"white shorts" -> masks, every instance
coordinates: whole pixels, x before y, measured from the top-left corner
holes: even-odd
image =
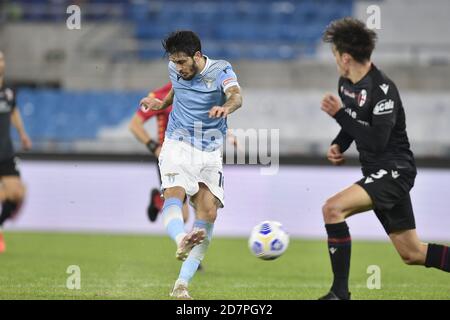
[[[199,190],[199,183],[204,183],[215,197],[220,201],[222,208],[224,205],[224,196],[223,181],[224,183],[222,160],[222,153],[221,148],[211,152],[202,151],[185,142],[175,140],[167,138],[164,141],[159,157],[159,165],[162,182],[162,190],[176,186],[183,187],[188,196],[194,196]]]

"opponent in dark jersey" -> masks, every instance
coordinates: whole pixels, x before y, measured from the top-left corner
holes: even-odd
[[[13,216],[19,209],[25,195],[25,188],[21,181],[10,133],[11,124],[17,129],[24,149],[31,149],[31,142],[24,128],[19,110],[16,106],[16,101],[14,91],[4,85],[4,79],[3,78],[5,66],[4,54],[0,51],[0,201],[2,205],[2,210],[0,214],[0,253],[4,252],[6,248],[2,232],[2,228],[5,221]]]
[[[411,265],[424,265],[450,272],[450,260],[447,246],[421,243],[417,235],[412,206],[409,193],[414,184],[416,173],[415,163],[406,132],[405,113],[398,91],[394,83],[375,67],[370,60],[371,54],[375,46],[376,34],[357,19],[346,18],[332,22],[324,34],[323,40],[331,44],[340,76],[338,88],[340,99],[332,94],[325,95],[321,106],[322,110],[335,119],[341,127],[341,131],[333,141],[328,152],[328,158],[335,166],[344,163],[343,154],[354,140],[359,153],[364,178],[330,198],[326,202],[323,207],[323,214],[328,237],[328,244],[334,279],[330,292],[321,298],[327,300],[349,299],[348,281],[350,265],[351,239],[345,219],[352,215],[373,209],[404,262]]]

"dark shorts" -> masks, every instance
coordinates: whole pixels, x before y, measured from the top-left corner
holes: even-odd
[[[11,176],[20,176],[20,173],[18,167],[18,159],[19,158],[15,157],[8,160],[0,162],[0,177]]]
[[[375,214],[383,226],[387,234],[399,231],[415,229],[415,221],[409,192],[414,185],[416,172],[407,170],[401,170],[381,169],[367,175],[362,179],[355,183],[360,185],[368,194],[372,200]]]

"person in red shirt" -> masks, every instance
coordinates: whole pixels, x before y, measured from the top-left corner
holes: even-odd
[[[169,115],[173,107],[171,106],[163,110],[156,111],[142,107],[139,108],[131,120],[129,125],[129,129],[140,142],[146,145],[151,154],[158,158],[165,135]],[[153,188],[151,191],[150,203],[147,209],[147,215],[151,222],[156,221],[158,214],[162,208],[164,203],[159,188]],[[172,87],[170,82],[158,89],[149,93],[146,99],[156,99],[163,100],[171,89]],[[154,117],[156,117],[158,130],[158,136],[157,140],[153,139],[144,127],[145,122]],[[188,221],[189,211],[186,199],[183,206],[183,218],[185,222]],[[161,183],[161,178],[159,169],[157,168],[158,175]]]

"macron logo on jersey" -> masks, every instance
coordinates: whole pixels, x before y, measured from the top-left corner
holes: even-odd
[[[373,114],[376,115],[382,115],[392,113],[394,108],[394,101],[390,99],[389,100],[385,99],[383,99],[376,104],[373,110]]]
[[[382,91],[383,91],[386,96],[389,89],[389,85],[387,84],[383,84],[379,86]]]

